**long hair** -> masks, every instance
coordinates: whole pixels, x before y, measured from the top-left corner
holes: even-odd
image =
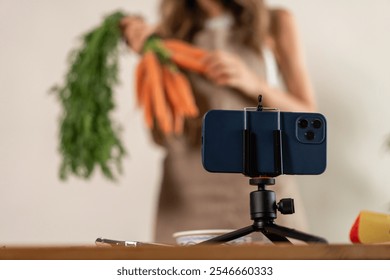
[[[225,9],[232,14],[234,21],[233,29],[232,31],[237,41],[260,53],[264,39],[268,31],[269,13],[263,0],[219,0]],[[161,12],[161,23],[158,30],[161,35],[165,36],[178,38],[187,41],[192,42],[194,37],[203,27],[206,19],[206,15],[197,4],[197,0],[162,0],[160,8]]]

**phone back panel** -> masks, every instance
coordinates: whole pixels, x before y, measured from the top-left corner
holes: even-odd
[[[326,120],[324,116],[318,113],[306,113],[282,112],[281,117],[282,134],[283,162],[284,174],[307,175],[315,175],[323,173],[326,168],[326,156],[327,152],[326,143]],[[304,126],[300,125],[302,120],[304,121]]]
[[[243,150],[239,147],[243,147],[243,122],[244,120],[242,111],[218,110],[213,110],[206,113],[203,120],[202,133],[202,162],[205,169],[210,172],[237,173],[241,173],[243,166]]]
[[[280,126],[282,133],[282,156],[283,174],[295,174],[299,175],[310,174],[321,174],[326,169],[326,120],[323,115],[316,113],[302,113],[280,112],[280,125],[278,125],[278,113],[274,111],[248,111],[247,116],[247,127],[253,135],[256,145],[252,152],[255,156],[257,169],[259,174],[275,174],[274,131]],[[244,111],[220,110],[213,110],[206,113],[204,117],[202,131],[202,162],[205,169],[210,172],[229,173],[242,173],[244,164],[243,132],[244,128]],[[318,128],[314,128],[311,122],[316,122],[322,125]],[[303,120],[307,121],[307,126],[303,127],[300,123]]]

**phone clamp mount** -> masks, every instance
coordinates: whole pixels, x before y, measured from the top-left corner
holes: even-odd
[[[282,145],[282,140],[280,127],[274,131],[274,159],[276,172],[272,174],[258,174],[255,160],[253,155],[256,147],[256,142],[254,136],[246,126],[243,133],[244,140],[243,155],[244,161],[243,163],[244,175],[250,177],[249,182],[250,185],[257,185],[258,189],[250,193],[250,216],[253,221],[252,225],[221,235],[205,241],[199,244],[211,244],[228,242],[255,232],[261,232],[272,242],[292,242],[287,238],[291,238],[309,243],[327,243],[326,239],[289,228],[278,225],[274,223],[278,211],[282,214],[292,214],[295,212],[294,205],[294,200],[290,198],[281,199],[277,204],[275,192],[266,189],[266,186],[275,185],[275,177],[283,174]],[[259,94],[257,111],[263,111],[262,100],[262,96]]]

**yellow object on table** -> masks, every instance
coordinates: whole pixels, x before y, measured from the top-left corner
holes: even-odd
[[[372,244],[375,243],[383,243],[390,242],[390,214],[380,213],[365,210],[360,212],[360,213],[352,227],[350,233],[350,240],[354,243]]]

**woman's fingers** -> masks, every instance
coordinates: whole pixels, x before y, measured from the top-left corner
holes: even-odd
[[[130,16],[126,16],[122,18],[120,22],[120,26],[121,28],[125,28],[125,27],[133,22],[138,21],[144,21],[143,17],[139,15],[132,15]]]
[[[253,85],[256,85],[258,78],[248,66],[237,56],[228,52],[222,51],[216,51],[207,56],[204,61],[206,68],[206,76],[213,82],[217,85],[223,86],[227,86],[235,88],[244,92],[251,92],[253,89]]]
[[[226,52],[219,51],[212,53],[205,58],[204,62],[206,66],[206,76],[211,80],[217,84],[222,85],[230,85],[228,83],[233,81],[238,74],[238,64],[234,56]]]
[[[130,16],[122,19],[120,24],[122,29],[123,34],[128,44],[134,51],[139,52],[141,51],[144,43],[147,37],[153,32],[153,28],[146,23],[141,17],[137,16]]]

